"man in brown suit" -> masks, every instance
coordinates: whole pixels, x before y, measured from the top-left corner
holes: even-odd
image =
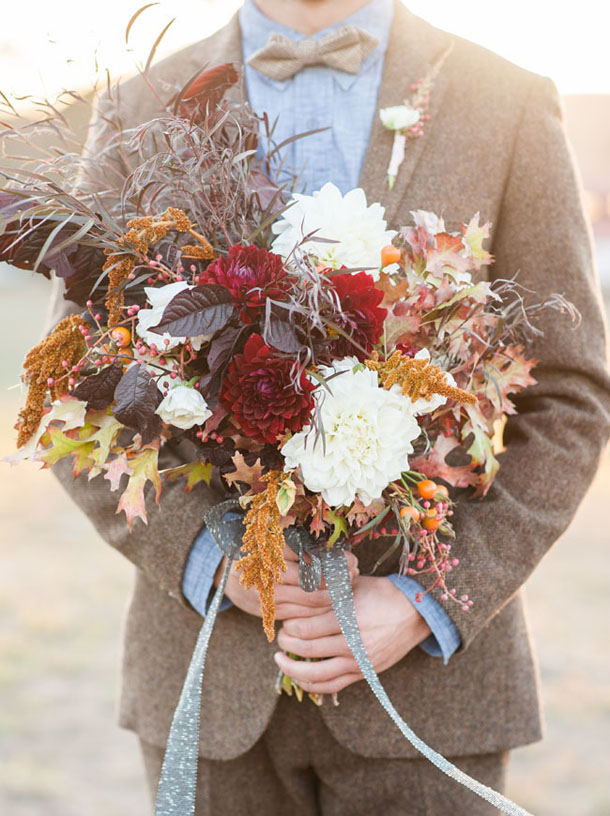
[[[380,577],[367,577],[379,554],[375,541],[360,548],[355,591],[365,641],[392,701],[417,734],[467,772],[501,789],[508,750],[541,738],[535,670],[524,612],[521,587],[545,552],[568,525],[595,472],[610,429],[610,383],[606,366],[605,337],[589,235],[582,211],[580,192],[562,125],[558,95],[550,80],[528,73],[481,48],[428,25],[395,2],[376,109],[402,103],[414,83],[448,52],[434,85],[425,136],[410,143],[391,192],[384,181],[394,136],[375,117],[359,180],[370,202],[382,202],[391,228],[409,222],[411,209],[441,212],[450,231],[477,211],[495,224],[490,248],[496,259],[489,276],[518,278],[541,299],[559,290],[579,309],[583,321],[575,328],[549,311],[539,320],[544,333],[533,346],[538,384],[518,398],[518,415],[509,419],[499,475],[485,500],[459,503],[454,520],[459,573],[456,581],[476,602],[468,614],[450,611],[461,645],[446,665],[416,647],[430,631],[411,603],[383,576],[396,570],[396,562],[383,564]],[[254,603],[234,579],[227,591],[234,605],[219,616],[208,655],[203,694],[198,813],[367,814],[379,806],[388,814],[487,814],[491,808],[419,758],[394,727],[358,675],[322,595],[306,602],[318,609],[287,613],[278,644],[304,656],[325,656],[330,660],[294,665],[278,658],[308,691],[341,690],[339,707],[297,702],[275,694],[277,644],[266,643]],[[127,621],[120,724],[139,733],[153,791],[157,781],[168,730],[202,619],[182,593],[184,572],[205,509],[224,498],[221,485],[198,486],[188,495],[177,481],[165,485],[159,509],[148,495],[148,526],[138,525],[130,534],[104,479],[73,478],[69,462],[61,461],[53,470],[105,539],[136,564],[136,586]],[[224,29],[160,62],[151,74],[165,100],[203,65],[242,60],[242,34],[237,16]],[[360,1],[256,0],[259,9],[278,22],[308,34],[337,23],[367,3]],[[159,113],[159,102],[136,77],[121,86],[122,127],[133,127]],[[87,150],[99,150],[115,115],[107,96],[101,96]],[[163,466],[178,464],[190,452],[169,443],[163,450]],[[57,299],[54,322],[75,306]],[[284,598],[298,606],[298,588],[286,586]],[[116,162],[129,162],[124,150]]]

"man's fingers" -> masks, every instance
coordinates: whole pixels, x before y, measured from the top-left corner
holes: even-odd
[[[287,635],[303,640],[310,640],[335,635],[342,634],[333,609],[329,609],[329,611],[304,619],[297,617],[290,619],[284,621],[283,628]]]
[[[276,604],[276,619],[282,621],[287,619],[298,618],[300,619],[320,615],[320,607],[304,606],[293,603],[282,603],[280,604]]]
[[[349,656],[351,655],[348,645],[343,635],[334,635],[309,640],[305,640],[293,637],[287,634],[283,628],[279,630],[278,640],[278,644],[283,651],[295,654],[301,657],[314,659]]]
[[[284,558],[290,571],[290,575],[297,575],[297,581],[291,581],[291,583],[298,583],[298,569],[295,570],[291,569],[292,565],[298,565],[299,558],[297,554],[292,551],[289,547],[284,547],[283,552]],[[350,551],[345,551],[345,555],[347,560],[347,564],[352,580],[359,573],[358,564],[358,560],[355,554]],[[287,573],[283,573],[285,582]]]
[[[282,652],[277,652],[274,657],[277,664],[283,672],[305,688],[304,683],[321,683],[334,680],[344,675],[358,673],[358,668],[353,657],[335,657],[313,662],[294,660]]]
[[[299,582],[298,577],[298,563],[294,561],[288,561],[286,564],[287,568],[285,572],[282,573],[281,580],[284,585],[298,586]]]
[[[316,683],[311,683],[305,682],[301,684],[302,689],[308,693],[325,694],[336,694],[355,682],[362,679],[362,673],[349,673],[328,681]]]
[[[276,603],[295,603],[302,606],[314,607],[318,608],[331,606],[330,597],[327,590],[319,590],[309,593],[302,590],[299,586],[283,584],[276,585],[275,594]]]
[[[298,562],[294,561],[286,561],[286,570],[281,575],[281,580],[282,584],[294,586],[300,586],[299,581],[299,575]],[[354,566],[350,572],[350,578],[352,582],[358,574],[357,566]],[[325,584],[323,580],[321,588],[325,588]]]

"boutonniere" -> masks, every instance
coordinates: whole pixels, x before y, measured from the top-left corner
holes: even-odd
[[[452,48],[451,44],[433,66],[427,75],[411,85],[411,95],[403,104],[380,109],[379,115],[384,127],[395,132],[391,156],[387,171],[387,182],[389,189],[393,188],[400,167],[405,157],[407,139],[421,138],[424,134],[425,123],[430,120],[429,107],[431,93],[435,79]]]
[[[399,169],[405,157],[407,139],[422,137],[424,129],[424,117],[428,114],[423,114],[422,109],[406,103],[404,104],[381,109],[379,113],[382,123],[386,128],[395,132],[391,156],[387,171],[387,182],[389,189],[393,188]]]

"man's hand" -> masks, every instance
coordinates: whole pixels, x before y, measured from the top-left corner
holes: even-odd
[[[276,653],[275,659],[282,671],[294,680],[307,692],[324,693],[335,693],[363,677],[340,630],[334,613],[331,609],[318,611],[309,617],[295,616],[286,618],[278,636],[278,644],[285,651]],[[430,634],[430,629],[415,607],[389,579],[381,577],[357,576],[353,581],[354,599],[357,617],[364,644],[374,667],[378,673],[392,666]],[[290,652],[305,658],[328,658],[316,662],[294,661],[283,652]]]
[[[309,593],[300,588],[298,578],[298,556],[287,546],[283,551],[288,570],[282,574],[282,583],[275,586],[276,620],[305,618],[329,612],[333,615],[329,594],[322,583],[322,589]],[[254,588],[246,589],[240,582],[240,575],[232,568],[226,584],[225,594],[238,608],[251,615],[262,617],[259,595]],[[345,552],[352,582],[358,574],[358,564],[356,556],[350,552]],[[226,564],[226,556],[221,562],[215,574],[214,585],[218,586]]]

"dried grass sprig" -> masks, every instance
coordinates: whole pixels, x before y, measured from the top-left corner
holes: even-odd
[[[264,631],[270,643],[274,638],[275,608],[275,584],[281,581],[281,575],[287,568],[282,550],[285,545],[284,535],[280,525],[280,511],[276,500],[282,479],[282,473],[278,471],[270,471],[260,479],[268,484],[266,489],[254,496],[244,519],[246,530],[243,537],[242,551],[248,554],[237,563],[236,567],[241,573],[240,582],[247,588],[255,587],[260,596]]]

